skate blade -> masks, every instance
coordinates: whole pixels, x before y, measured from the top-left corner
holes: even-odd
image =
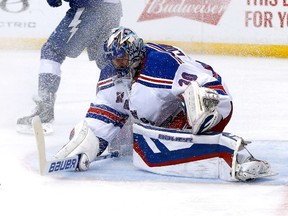
[[[256,179],[267,178],[278,175],[278,173],[271,171],[269,171],[269,172],[255,175],[251,175],[250,178],[248,176],[246,180],[239,180],[241,181],[248,182],[256,180]]]
[[[258,178],[270,177],[278,175],[280,173],[278,173],[271,171],[270,172],[261,174],[260,174],[256,177]]]
[[[34,135],[34,131],[32,125],[22,125],[18,124],[16,130],[19,133],[23,134],[27,134]],[[53,133],[54,132],[53,125],[50,123],[44,123],[42,124],[43,130],[44,135],[48,135]]]

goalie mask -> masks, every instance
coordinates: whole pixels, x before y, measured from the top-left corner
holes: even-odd
[[[145,52],[144,44],[142,39],[137,36],[135,32],[127,28],[121,27],[112,30],[112,33],[106,41],[105,41],[104,45],[105,57],[112,62],[112,64],[117,71],[119,77],[130,78],[134,78],[136,71],[140,64],[144,56]]]

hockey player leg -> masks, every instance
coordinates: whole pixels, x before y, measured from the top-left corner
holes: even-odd
[[[275,175],[272,170],[268,162],[256,159],[245,151],[247,143],[241,138],[235,135],[227,133],[217,133],[201,135],[194,135],[189,132],[151,126],[140,124],[133,124],[134,141],[133,162],[136,167],[152,172],[160,174],[202,178],[218,178],[229,181],[245,181],[253,179]]]
[[[212,128],[220,122],[221,118],[220,114],[216,108],[219,102],[219,95],[215,90],[203,87],[199,87],[198,83],[196,81],[192,81],[185,91],[182,95],[185,103],[185,107],[187,115],[188,122],[192,129],[192,134],[200,134]]]
[[[49,60],[41,60],[39,77],[38,84],[38,96],[33,98],[33,99],[36,104],[36,106],[33,111],[32,114],[18,119],[17,122],[17,131],[24,133],[29,133],[29,131],[33,132],[31,126],[33,117],[39,116],[43,125],[44,130],[47,129],[43,133],[53,132],[51,123],[53,122],[54,118],[54,105],[56,97],[56,93],[59,87],[60,83],[60,64],[56,62]]]
[[[96,137],[93,132],[88,126],[86,121],[84,120],[83,120],[75,126],[71,133],[70,137],[70,141],[59,150],[54,157],[56,159],[61,159],[72,156],[81,154],[81,156],[79,162],[78,168],[80,171],[84,171],[88,169],[91,162],[92,162],[96,159],[97,155],[101,154],[106,148],[108,144],[108,143],[102,139],[100,143],[100,138]]]

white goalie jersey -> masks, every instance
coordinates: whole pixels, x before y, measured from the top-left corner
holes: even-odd
[[[220,76],[209,66],[201,62],[192,60],[190,57],[185,55],[180,49],[166,45],[160,45],[148,43],[146,46],[146,58],[144,64],[140,73],[132,82],[117,78],[117,74],[113,66],[109,65],[102,70],[98,84],[98,90],[95,102],[91,103],[91,106],[86,116],[87,122],[96,135],[110,142],[111,142],[127,120],[130,114],[136,119],[144,123],[148,123],[155,126],[160,126],[172,116],[182,111],[182,101],[180,96],[187,88],[191,81],[197,81],[200,87],[210,88],[216,91],[219,96],[219,103],[216,108],[223,120],[230,114],[232,109],[231,104],[232,99],[225,84]]]

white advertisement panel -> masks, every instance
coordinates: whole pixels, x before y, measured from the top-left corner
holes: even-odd
[[[122,0],[124,15],[121,22],[122,25],[132,28],[142,37],[146,40],[161,41],[208,44],[218,44],[239,45],[243,44],[270,45],[280,46],[281,49],[286,47],[285,52],[287,51],[288,41],[288,0]],[[69,7],[67,2],[63,1],[63,5],[58,8],[52,8],[47,4],[46,0],[0,0],[0,38],[10,39],[32,39],[44,41],[51,33],[63,17]]]
[[[287,33],[288,27],[288,0],[154,0],[132,1],[127,0],[123,1],[124,11],[123,23],[134,28],[146,38],[156,40],[188,41],[197,42],[240,43],[269,44],[288,45]]]
[[[9,38],[47,38],[52,32],[57,25],[64,16],[66,11],[68,7],[68,4],[63,3],[63,6],[56,8],[52,8],[47,4],[46,0],[0,0],[0,37]]]

